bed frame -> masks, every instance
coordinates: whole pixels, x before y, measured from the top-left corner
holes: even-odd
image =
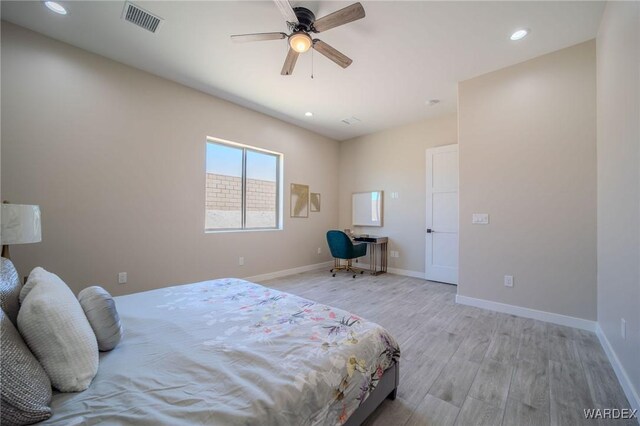
[[[399,383],[399,361],[396,361],[391,367],[386,370],[373,391],[368,397],[350,417],[343,426],[359,426],[365,421],[386,398],[395,400]]]

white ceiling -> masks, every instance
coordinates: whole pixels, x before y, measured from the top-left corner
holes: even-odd
[[[353,64],[344,70],[319,54],[314,54],[314,79],[310,78],[312,59],[311,52],[300,56],[293,76],[281,76],[280,72],[287,50],[286,40],[236,44],[230,41],[229,35],[256,32],[287,31],[286,25],[276,6],[271,1],[172,1],[158,2],[133,0],[137,4],[166,20],[155,35],[122,20],[123,1],[60,2],[69,12],[65,17],[52,13],[39,1],[2,1],[1,18],[54,38],[295,124],[335,139],[342,140],[438,115],[456,111],[457,82],[594,38],[603,12],[603,2],[470,2],[362,1],[367,15],[364,19],[321,33],[318,37],[352,58]],[[291,0],[292,6],[306,6],[320,17],[353,2]],[[531,35],[518,42],[509,41],[509,36],[514,30],[523,27],[531,29]],[[340,121],[353,115],[362,121],[348,126]],[[433,98],[441,99],[441,104],[429,107],[424,102]],[[305,111],[313,111],[313,118],[304,117]]]

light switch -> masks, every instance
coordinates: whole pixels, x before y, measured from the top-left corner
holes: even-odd
[[[489,224],[489,214],[478,213],[474,213],[473,215],[472,213],[472,224]]]

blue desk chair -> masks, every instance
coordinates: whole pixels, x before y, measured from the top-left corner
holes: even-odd
[[[332,277],[335,277],[338,270],[344,270],[353,274],[353,278],[355,278],[358,272],[363,275],[364,270],[352,267],[352,260],[366,255],[367,248],[367,244],[358,244],[354,245],[350,238],[344,232],[337,230],[331,230],[327,232],[327,240],[331,253],[334,258],[334,267],[329,271],[333,273]],[[341,265],[341,260],[345,260],[347,261],[346,265]]]

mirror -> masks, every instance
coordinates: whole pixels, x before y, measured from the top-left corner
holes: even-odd
[[[383,226],[383,191],[369,191],[367,192],[358,192],[352,194],[352,224],[355,226],[364,226],[379,227]]]

